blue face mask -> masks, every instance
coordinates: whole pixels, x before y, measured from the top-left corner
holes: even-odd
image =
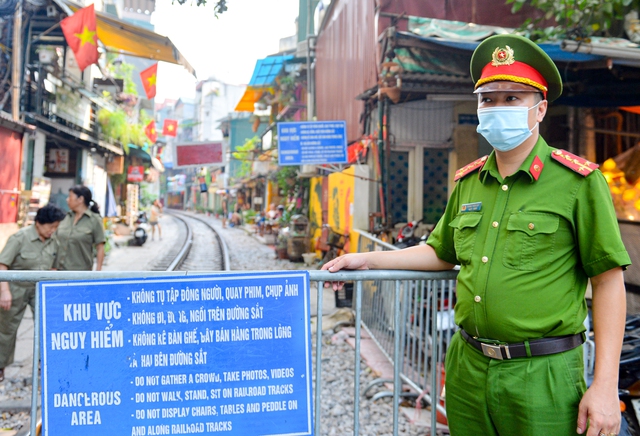
[[[509,151],[520,145],[532,135],[532,129],[530,130],[528,126],[528,116],[529,110],[536,108],[541,102],[530,108],[524,107],[498,107],[479,109],[477,111],[479,122],[477,130],[496,150],[503,152]]]

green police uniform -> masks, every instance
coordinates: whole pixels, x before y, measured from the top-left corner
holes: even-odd
[[[87,209],[75,225],[74,224],[75,212],[69,211],[64,219],[60,224],[56,233],[56,237],[59,243],[59,249],[55,266],[59,270],[75,271],[92,270],[94,257],[93,252],[94,245],[104,243],[105,239],[102,218],[97,214]]]
[[[468,167],[453,192],[444,214],[428,241],[440,259],[462,266],[458,277],[455,322],[473,337],[505,343],[514,343],[583,332],[587,309],[584,296],[588,278],[616,267],[630,265],[630,259],[622,243],[608,187],[602,174],[581,163],[587,176],[565,166],[565,159],[571,155],[554,150],[540,137],[531,153],[515,174],[505,178],[500,177],[493,153]],[[581,348],[554,355],[500,361],[487,357],[460,338],[458,333],[447,354],[447,406],[453,435],[476,434],[516,435],[539,434],[575,434],[578,405],[584,390]],[[472,395],[473,408],[458,394],[462,392]],[[563,404],[557,392],[568,393]],[[497,430],[478,433],[478,428]],[[547,386],[550,392],[537,392]],[[549,371],[558,364],[559,371]],[[536,411],[530,417],[525,411]],[[519,395],[521,403],[514,401]],[[462,421],[462,428],[455,428]]]
[[[10,270],[51,270],[56,256],[57,244],[53,237],[42,242],[34,226],[30,226],[21,229],[9,238],[4,248],[0,254],[0,264],[6,265]],[[17,331],[28,304],[33,312],[35,307],[35,284],[27,282],[10,282],[10,287],[12,298],[12,305],[8,312],[0,309],[0,368],[4,368],[13,362],[16,342]]]
[[[504,360],[498,360],[490,349],[484,354],[458,333],[453,338],[446,355],[446,407],[452,436],[510,436],[575,435],[579,403],[586,389],[583,374],[582,346],[546,355],[531,352],[534,340],[580,334],[587,314],[585,295],[588,278],[631,262],[622,242],[607,183],[595,164],[566,152],[552,149],[541,136],[517,172],[507,177],[500,176],[494,153],[463,168],[455,175],[458,181],[443,216],[428,240],[440,259],[459,266],[455,323],[479,344],[523,344],[524,356],[514,358],[499,351]],[[562,93],[561,78],[551,59],[531,41],[514,35],[498,35],[483,41],[474,52],[470,72],[479,92],[541,92],[550,102]]]

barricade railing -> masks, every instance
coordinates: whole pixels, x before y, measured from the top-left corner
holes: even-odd
[[[363,325],[377,345],[393,365],[403,383],[411,389],[406,392],[401,392],[401,396],[423,398],[431,407],[431,434],[435,435],[437,412],[446,418],[446,412],[440,397],[443,385],[444,353],[456,328],[454,321],[455,281],[457,271],[445,272],[443,279],[435,279],[431,273],[427,273],[429,278],[412,280],[364,282],[362,310]],[[385,251],[398,250],[399,248],[385,242],[366,232],[355,230],[359,234],[358,252]],[[372,399],[394,395],[394,403],[399,402],[393,390],[379,391]],[[375,386],[389,382],[384,377],[370,383],[365,392]],[[397,336],[401,338],[400,351],[396,340]],[[398,326],[394,324],[398,316],[401,322]],[[394,415],[394,428],[398,422]],[[394,312],[400,310],[399,316]]]
[[[360,435],[359,413],[361,392],[360,375],[361,325],[365,328],[394,365],[393,379],[386,380],[393,384],[393,392],[387,395],[393,396],[393,436],[398,434],[400,396],[404,396],[403,385],[407,385],[431,405],[431,434],[436,436],[437,413],[446,414],[440,402],[441,380],[441,371],[444,349],[452,334],[453,317],[452,300],[454,283],[457,271],[428,272],[387,270],[367,271],[343,271],[335,273],[309,270],[310,281],[318,283],[317,306],[320,312],[323,305],[323,287],[326,281],[354,282],[355,346],[354,373],[354,418],[353,435]],[[209,274],[214,277],[221,272],[167,272],[159,271],[113,272],[11,271],[0,271],[0,281],[20,281],[33,282],[59,280],[86,280],[128,278],[148,278],[166,276],[189,276]],[[31,420],[31,434],[35,435],[37,420],[38,363],[40,354],[40,323],[38,294],[36,296],[36,312],[34,318],[33,368],[32,381],[33,390]],[[315,434],[320,436],[322,376],[321,364],[323,343],[321,333],[316,335],[316,353],[314,365],[315,383],[314,388]],[[317,320],[317,332],[322,332],[322,315]]]

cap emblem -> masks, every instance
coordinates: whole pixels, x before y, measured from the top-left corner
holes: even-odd
[[[510,65],[515,62],[514,55],[514,51],[508,45],[503,48],[497,47],[494,51],[492,55],[492,60],[491,65],[496,67],[501,66]]]

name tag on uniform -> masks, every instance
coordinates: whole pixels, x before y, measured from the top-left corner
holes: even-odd
[[[459,211],[463,213],[466,212],[477,212],[481,210],[482,206],[482,202],[477,202],[473,203],[463,204],[461,207],[461,211]]]

